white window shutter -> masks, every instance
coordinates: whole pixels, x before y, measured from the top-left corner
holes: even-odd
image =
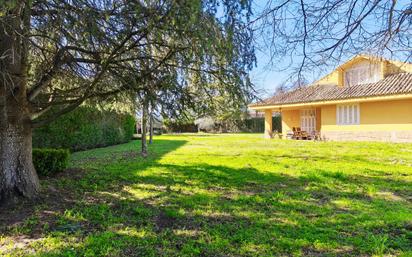
[[[359,104],[353,104],[351,105],[338,105],[336,108],[336,121],[337,125],[355,125],[360,123],[360,111]]]

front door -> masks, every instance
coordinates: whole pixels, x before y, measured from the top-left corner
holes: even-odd
[[[310,134],[311,133],[315,131],[316,131],[316,110],[312,109],[306,109],[300,111],[301,126],[301,130],[304,131],[305,131]]]

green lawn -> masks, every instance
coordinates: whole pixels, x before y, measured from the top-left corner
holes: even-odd
[[[92,150],[73,154],[69,170],[53,178],[42,180],[44,195],[36,204],[26,203],[13,208],[1,209],[0,255],[69,256],[373,256],[412,256],[412,144],[350,143],[273,140],[264,140],[261,135],[168,135],[156,137],[147,160],[138,157],[139,140],[117,146]]]

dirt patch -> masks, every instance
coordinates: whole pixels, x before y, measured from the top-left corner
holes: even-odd
[[[136,151],[130,151],[126,152],[123,152],[121,156],[121,159],[124,160],[134,160],[139,157],[140,157],[140,154]]]
[[[7,230],[9,226],[15,225],[19,225],[22,223],[34,213],[34,207],[38,200],[34,201],[21,200],[21,202],[17,203],[7,203],[0,206],[0,234]]]
[[[158,231],[161,231],[168,228],[172,228],[175,227],[177,219],[175,217],[171,217],[167,215],[166,214],[164,211],[160,211],[157,217],[156,218],[156,226]]]
[[[26,247],[34,242],[42,239],[36,239],[28,238],[25,236],[17,236],[15,237],[9,238],[2,243],[0,243],[0,253],[7,254],[13,253],[13,252],[18,250],[28,248]]]
[[[327,254],[327,253],[317,250],[313,248],[307,247],[309,248],[305,248],[301,251],[303,252],[303,256],[326,256]]]
[[[0,206],[0,234],[7,235],[18,234],[17,230],[23,230],[32,238],[36,238],[44,233],[44,227],[52,227],[55,222],[56,216],[75,204],[76,198],[72,190],[56,185],[55,183],[62,178],[79,179],[85,174],[85,171],[81,169],[68,169],[52,177],[41,179],[42,188],[38,198],[33,200],[21,199],[15,203],[4,204]]]
[[[332,256],[330,255],[337,256],[351,256],[351,255],[363,257],[366,255],[360,255],[354,251],[352,247],[347,247],[343,246],[343,247],[332,249],[334,250],[324,250],[316,249],[312,247],[306,247],[302,249],[303,256]]]
[[[323,205],[327,204],[331,201],[331,197],[327,194],[323,192],[312,191],[311,194],[313,201],[321,205]]]
[[[54,176],[51,178],[57,178],[55,179],[64,178],[69,178],[74,179],[81,178],[85,175],[86,171],[85,169],[77,168],[70,168],[66,169],[62,172],[58,173]]]
[[[61,185],[60,182],[63,179],[75,180],[80,179],[85,175],[86,171],[82,169],[74,168],[66,170],[51,177],[41,179],[42,188],[38,198],[34,200],[21,199],[17,202],[13,203],[4,204],[0,206],[0,235],[3,239],[0,242],[0,255],[10,253],[14,251],[23,251],[28,254],[35,250],[29,246],[35,241],[42,240],[49,231],[77,231],[81,227],[74,227],[74,225],[68,224],[64,227],[60,226],[58,217],[62,215],[66,209],[72,209],[79,197],[72,188]]]

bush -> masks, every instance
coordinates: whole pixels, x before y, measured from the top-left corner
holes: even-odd
[[[48,176],[63,171],[67,167],[68,163],[69,155],[69,151],[64,149],[33,149],[33,154],[32,152],[34,166],[38,174],[44,176]]]
[[[75,151],[83,150],[128,142],[132,139],[135,127],[135,120],[133,116],[129,114],[119,113],[112,111],[100,111],[95,108],[83,106],[61,117],[54,122],[46,126],[34,130],[33,137],[33,146],[37,148],[63,148]]]
[[[192,132],[190,133],[198,132],[198,128],[197,125],[195,125],[193,121],[176,121],[165,119],[163,122],[167,132],[170,133],[179,133]]]
[[[244,131],[246,132],[259,133],[263,133],[265,124],[264,126],[265,121],[263,117],[258,117],[254,118],[250,118],[245,120],[244,123],[244,127],[245,127]],[[276,131],[280,132],[282,131],[281,120],[281,116],[276,116],[272,117],[272,122],[273,130],[278,130]]]

